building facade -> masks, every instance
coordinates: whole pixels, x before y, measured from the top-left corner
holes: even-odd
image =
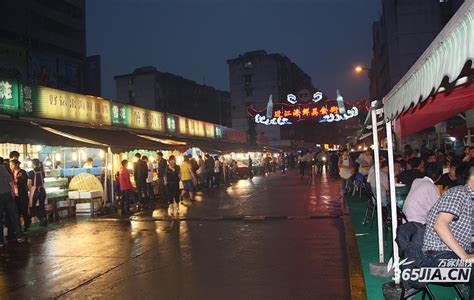
[[[74,92],[97,95],[97,88],[89,92],[86,85],[86,33],[85,0],[59,0],[55,1],[41,0],[6,0],[0,2],[0,11],[2,11],[2,20],[0,24],[0,76],[10,77],[31,84],[39,84]],[[100,72],[100,68],[94,68],[95,72]],[[100,73],[92,76],[100,77]]]
[[[149,66],[139,68],[129,74],[115,76],[116,88],[116,97],[118,102],[134,105],[149,109],[172,113],[195,119],[202,120],[226,126],[231,128],[230,96],[229,92],[221,91],[209,86],[199,84],[194,81],[170,73],[158,71],[155,67]]]
[[[370,80],[370,93],[371,99],[380,99],[386,95],[410,68],[422,54],[463,2],[462,0],[382,0],[382,14],[379,20],[373,23],[373,57],[369,76]]]
[[[287,57],[281,54],[268,54],[266,51],[260,50],[258,51],[248,52],[228,60],[231,102],[232,108],[232,127],[236,129],[248,132],[252,141],[254,141],[261,136],[265,137],[271,145],[280,145],[284,142],[282,138],[288,139],[292,138],[291,134],[284,132],[289,129],[285,126],[274,126],[256,125],[252,119],[247,115],[247,107],[253,107],[257,109],[262,109],[266,107],[271,94],[273,102],[286,101],[287,94],[294,94],[300,97],[311,97],[316,89],[312,84],[311,77],[307,74]]]

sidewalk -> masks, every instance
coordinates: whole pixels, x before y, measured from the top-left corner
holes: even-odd
[[[378,261],[377,221],[375,218],[372,229],[370,223],[363,226],[362,222],[366,207],[366,199],[350,196],[346,196],[346,203],[349,208],[352,222],[359,249],[367,294],[367,300],[377,300],[384,299],[382,288],[383,284],[392,280],[389,278],[378,278],[370,275],[369,268],[369,263]],[[446,288],[435,286],[429,286],[437,300],[449,300],[458,299],[456,294],[452,288]],[[390,232],[387,238],[387,244],[384,249],[385,259],[386,263],[392,256],[392,238]],[[421,299],[421,295],[417,295],[414,299]]]

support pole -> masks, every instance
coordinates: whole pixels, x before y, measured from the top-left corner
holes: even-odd
[[[104,171],[104,189],[103,202],[103,206],[105,206],[108,201],[108,172],[108,159],[109,161],[108,153],[105,154]],[[101,149],[100,151],[102,152],[103,150]]]
[[[398,246],[396,242],[396,235],[398,222],[397,213],[396,188],[395,187],[394,161],[393,149],[392,130],[392,122],[386,122],[387,144],[388,159],[389,171],[389,176],[390,198],[391,209],[392,227],[392,232],[393,254],[393,260],[395,263],[395,274],[399,273],[399,268],[397,263],[399,260]],[[400,284],[400,280],[398,278],[395,282],[396,285]]]
[[[371,104],[372,108],[371,110],[373,139],[375,164],[374,165],[375,170],[376,190],[376,198],[377,218],[378,236],[379,258],[379,263],[384,263],[384,247],[383,228],[382,209],[381,198],[380,175],[380,162],[379,147],[377,125],[377,113],[376,109],[377,101],[373,101]]]
[[[110,147],[108,147],[107,151],[107,155],[109,158],[109,163],[111,166],[110,170],[108,164],[106,169],[110,171],[110,194],[111,196],[110,203],[113,208],[113,206],[115,201],[115,197],[114,192],[115,192],[114,187],[114,183],[115,177],[113,173],[113,154]]]

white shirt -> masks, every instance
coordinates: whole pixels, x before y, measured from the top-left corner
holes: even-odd
[[[359,169],[359,173],[360,173],[363,175],[368,175],[368,173],[372,163],[372,157],[364,152],[360,154],[358,160],[360,165]]]
[[[214,173],[219,173],[220,171],[220,164],[219,160],[215,160],[214,171]]]
[[[417,222],[422,224],[426,224],[426,220],[429,212],[439,198],[440,194],[438,189],[434,183],[433,180],[426,176],[423,178],[415,179],[413,182],[404,204],[403,210],[409,222]]]
[[[147,163],[148,169],[148,173],[146,181],[148,183],[153,183],[153,167],[154,169],[153,163],[149,162]]]
[[[303,162],[304,161],[308,163],[310,163],[312,161],[313,157],[311,153],[306,153],[303,158]]]

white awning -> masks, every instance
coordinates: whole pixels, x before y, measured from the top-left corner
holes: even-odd
[[[448,77],[450,83],[456,80],[460,74],[467,61],[474,59],[474,0],[466,0],[457,12],[425,51],[399,82],[388,94],[383,100],[385,119],[390,120],[397,117],[401,113],[407,110],[412,104],[417,105],[419,102],[427,99],[432,91],[438,91],[442,82],[444,77]]]

